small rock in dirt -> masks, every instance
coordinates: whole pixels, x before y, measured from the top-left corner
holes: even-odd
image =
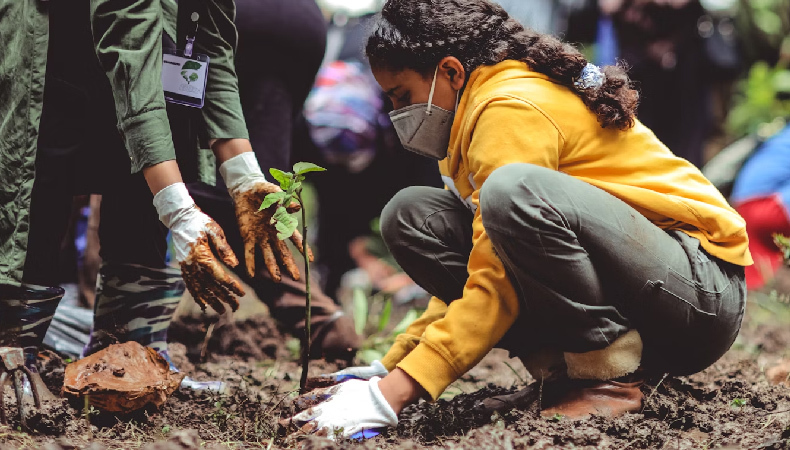
[[[790,385],[790,359],[781,361],[777,364],[767,370],[766,371],[766,376],[770,384],[775,385],[783,384]]]
[[[114,344],[92,355],[66,366],[63,390],[63,395],[72,400],[78,400],[87,395],[91,404],[100,410],[117,413],[129,413],[140,409],[150,404],[159,408],[179,386],[185,374],[170,371],[168,363],[155,350],[145,347],[135,342],[128,342],[123,344]]]

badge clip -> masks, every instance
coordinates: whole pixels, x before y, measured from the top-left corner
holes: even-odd
[[[184,50],[184,57],[192,57],[192,54],[194,43],[198,29],[198,25],[199,15],[197,12],[193,12],[190,17],[191,21],[193,22],[194,26],[192,33],[188,33],[186,37],[186,42]]]

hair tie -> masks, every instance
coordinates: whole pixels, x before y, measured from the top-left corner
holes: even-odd
[[[605,75],[599,67],[589,62],[582,70],[578,78],[574,79],[573,83],[576,89],[581,91],[592,90],[596,90],[602,87],[606,79]]]

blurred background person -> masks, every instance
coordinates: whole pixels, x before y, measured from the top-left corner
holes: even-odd
[[[598,0],[598,6],[601,14],[596,42],[599,64],[611,63],[613,59],[622,60],[629,68],[629,74],[636,83],[640,93],[639,119],[654,131],[659,138],[677,155],[701,167],[706,160],[705,149],[710,137],[720,131],[727,105],[714,109],[715,83],[725,83],[725,103],[727,88],[739,73],[741,64],[733,23],[728,17],[720,18],[707,11],[699,0]]]

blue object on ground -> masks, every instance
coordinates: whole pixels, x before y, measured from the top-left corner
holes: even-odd
[[[369,439],[380,435],[382,430],[383,429],[379,429],[367,430],[368,429],[355,433],[349,438],[356,440],[360,440]]]

